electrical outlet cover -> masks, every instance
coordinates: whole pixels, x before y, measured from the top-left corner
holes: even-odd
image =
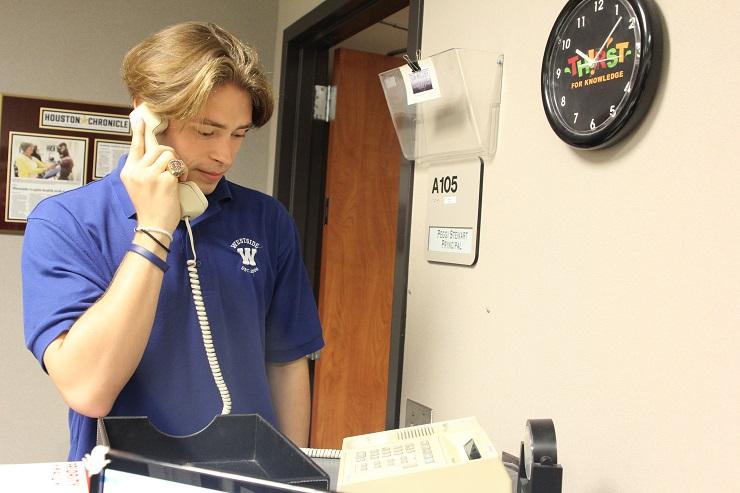
[[[405,427],[429,424],[432,422],[432,409],[422,404],[410,399],[407,399],[406,408]]]

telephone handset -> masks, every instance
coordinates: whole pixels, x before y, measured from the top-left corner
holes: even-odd
[[[207,199],[195,182],[187,181],[178,184],[178,192],[182,219],[185,223],[191,247],[193,258],[187,260],[187,267],[190,280],[192,294],[208,363],[223,404],[222,414],[229,414],[231,410],[231,399],[229,391],[222,374],[214,346],[204,302],[202,297],[197,269],[196,252],[190,221],[201,215],[206,209],[208,204]],[[145,146],[158,145],[156,136],[164,131],[168,126],[168,122],[150,110],[145,103],[141,103],[130,113],[131,122],[140,117],[145,123]]]
[[[207,207],[208,203],[206,197],[194,182],[182,182],[178,184],[178,191],[181,209],[181,218],[187,217],[194,219],[203,213]],[[163,132],[168,126],[168,122],[156,114],[151,111],[145,103],[141,103],[131,112],[130,117],[132,121],[136,118],[141,118],[145,123],[145,146],[157,145],[156,136]]]

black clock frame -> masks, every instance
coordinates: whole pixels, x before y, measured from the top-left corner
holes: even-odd
[[[631,132],[647,113],[659,84],[663,54],[663,32],[661,15],[654,0],[620,0],[631,5],[635,12],[641,33],[641,57],[636,78],[625,105],[605,127],[593,133],[585,135],[574,132],[560,121],[557,115],[557,102],[552,99],[549,88],[549,82],[553,76],[550,72],[550,60],[555,55],[557,37],[570,13],[585,0],[569,0],[558,16],[548,38],[543,57],[541,73],[541,92],[543,105],[549,124],[561,140],[578,149],[598,149],[613,145]]]

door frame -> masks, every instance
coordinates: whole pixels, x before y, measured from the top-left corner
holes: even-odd
[[[325,187],[329,123],[313,119],[314,85],[329,85],[329,50],[337,44],[405,7],[409,6],[409,25],[407,45],[407,53],[412,59],[421,47],[423,0],[326,0],[286,29],[283,33],[281,75],[273,195],[288,208],[294,219],[301,238],[303,257],[317,300],[320,274],[322,231],[324,219]],[[400,406],[407,297],[409,248],[413,191],[414,163],[400,156],[400,170],[396,242],[386,416],[386,429],[397,429],[400,424]]]

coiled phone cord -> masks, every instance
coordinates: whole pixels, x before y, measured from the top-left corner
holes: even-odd
[[[203,340],[205,351],[212,374],[223,404],[222,414],[230,414],[231,408],[231,397],[229,391],[222,374],[214,346],[207,315],[200,287],[200,283],[196,265],[197,257],[189,217],[184,218],[193,255],[193,259],[187,260],[187,266],[195,308]]]

